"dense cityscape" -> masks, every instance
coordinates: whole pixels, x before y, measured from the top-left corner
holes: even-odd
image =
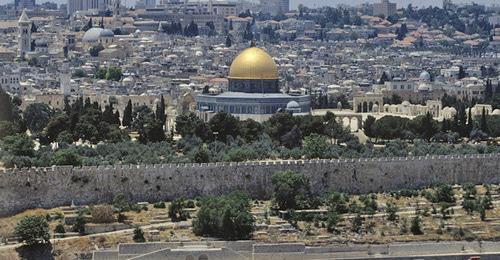
[[[0,6],[0,136],[0,259],[360,259],[410,257],[435,260],[437,255],[462,259],[495,259],[500,256],[500,212],[497,207],[500,202],[500,4],[459,3],[450,0],[428,7],[414,3],[404,6],[385,0],[330,6],[304,5],[292,6],[289,0],[234,1],[204,0],[139,0],[132,6],[117,0],[69,0],[63,4],[18,0]]]

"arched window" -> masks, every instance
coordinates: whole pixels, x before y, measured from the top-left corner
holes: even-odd
[[[195,260],[194,256],[190,255],[188,255],[187,257],[186,255],[186,260]]]
[[[208,256],[204,254],[202,256],[201,254],[198,258],[198,260],[208,260]]]

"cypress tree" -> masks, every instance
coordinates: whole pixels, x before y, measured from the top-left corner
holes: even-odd
[[[122,121],[122,125],[125,127],[130,127],[132,123],[132,104],[131,100],[129,100],[124,110],[123,118]]]
[[[121,125],[120,118],[120,114],[118,110],[116,110],[113,117],[113,124],[120,126]]]
[[[156,109],[156,119],[163,124],[165,124],[166,119],[165,114],[165,103],[163,95],[161,95],[161,98],[159,103],[157,104]]]
[[[486,118],[486,111],[484,107],[483,108],[481,118],[480,126],[481,130],[482,131],[486,133],[488,132]]]
[[[110,104],[105,106],[105,111],[104,109],[103,115],[102,117],[104,122],[106,122],[113,125],[114,121],[113,107],[111,103]]]
[[[466,136],[469,136],[471,132],[474,127],[474,123],[472,119],[472,113],[471,108],[469,108],[468,115],[468,117],[466,129]]]
[[[13,109],[14,105],[13,105],[11,97],[1,88],[0,89],[0,121],[7,121],[12,122],[13,120]]]

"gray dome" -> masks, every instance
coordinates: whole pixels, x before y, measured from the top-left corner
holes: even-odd
[[[286,108],[289,109],[298,109],[300,108],[300,104],[299,106],[298,102],[294,101],[290,101],[289,103],[288,101]]]
[[[87,30],[84,35],[82,39],[83,42],[97,42],[100,36],[102,31],[104,31],[104,29],[100,28],[90,28],[92,29]]]
[[[425,81],[430,81],[431,77],[429,73],[430,72],[424,71],[420,74],[420,77],[419,75],[420,80]]]
[[[105,29],[100,32],[100,37],[114,37],[114,33],[109,29]]]
[[[34,43],[36,45],[34,46],[41,47],[47,47],[48,45],[48,43],[46,39],[36,39]]]

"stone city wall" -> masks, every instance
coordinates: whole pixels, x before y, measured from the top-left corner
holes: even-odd
[[[34,208],[50,208],[65,205],[70,205],[73,201],[76,205],[85,204],[110,203],[116,194],[123,193],[130,199],[137,202],[142,201],[154,202],[162,200],[170,200],[181,197],[193,198],[198,196],[223,194],[233,191],[243,191],[249,193],[253,198],[268,199],[272,194],[271,176],[274,172],[288,170],[302,172],[310,179],[313,193],[321,193],[333,189],[338,191],[354,193],[382,192],[406,188],[411,189],[423,187],[436,183],[500,183],[500,154],[486,154],[488,155],[432,156],[420,157],[325,160],[310,160],[232,163],[138,165],[124,165],[91,167],[58,167],[23,169],[8,169],[0,172],[0,215],[3,216]]]

